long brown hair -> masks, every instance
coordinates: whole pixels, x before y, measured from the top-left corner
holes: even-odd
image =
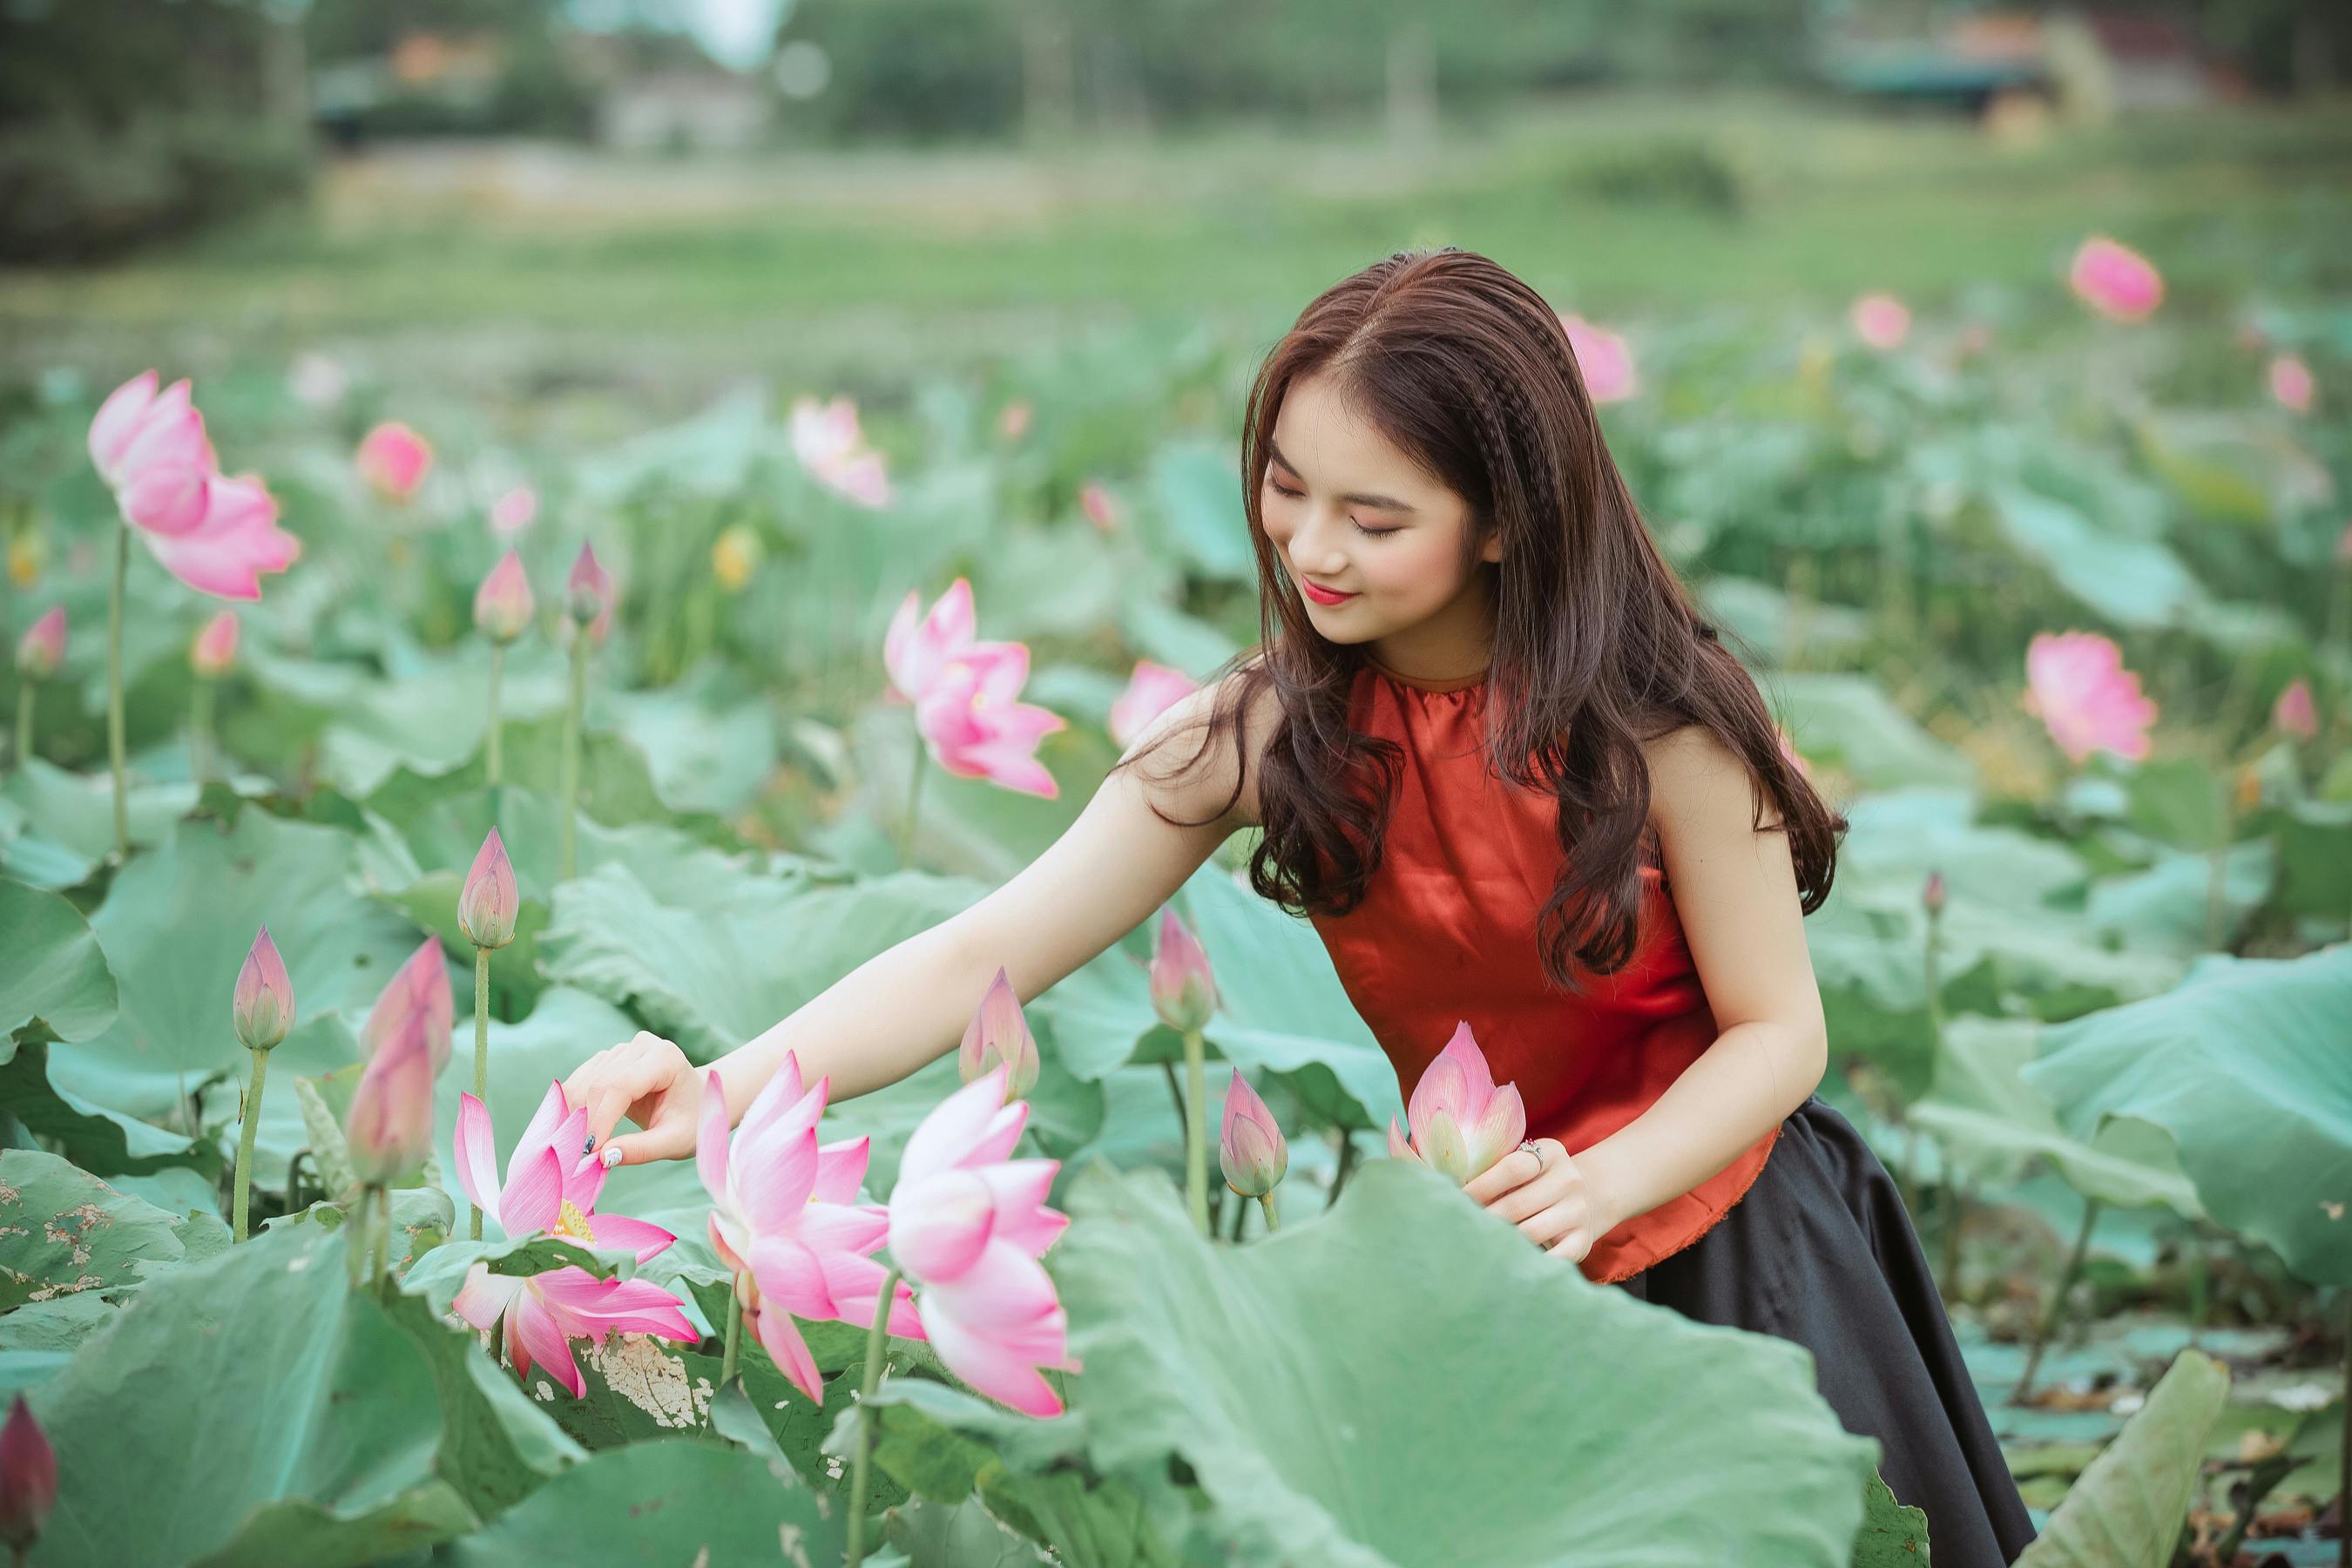
[[[1287,389],[1318,373],[1389,439],[1468,503],[1463,568],[1490,574],[1496,638],[1487,675],[1489,763],[1496,775],[1558,796],[1557,833],[1568,864],[1538,919],[1542,963],[1554,984],[1576,990],[1570,955],[1598,974],[1621,969],[1636,947],[1641,857],[1657,852],[1646,825],[1652,785],[1641,745],[1688,724],[1705,725],[1742,758],[1756,786],[1754,827],[1787,832],[1804,914],[1826,900],[1846,821],[1822,800],[1790,757],[1756,685],[1660,554],[1607,447],[1560,318],[1533,289],[1486,257],[1452,247],[1398,253],[1341,281],[1314,300],[1263,362],[1248,401],[1241,479],[1260,586],[1262,646],[1236,656],[1210,679],[1223,686],[1188,773],[1226,731],[1245,770],[1248,715],[1269,686],[1279,705],[1257,789],[1264,836],[1248,863],[1252,889],[1295,913],[1345,914],[1357,906],[1379,861],[1402,758],[1395,742],[1352,731],[1348,707],[1361,649],[1328,641],[1311,625],[1263,529],[1259,491],[1270,438]],[[1501,530],[1501,562],[1477,560],[1491,530]],[[1171,731],[1118,765],[1140,761],[1174,736]]]

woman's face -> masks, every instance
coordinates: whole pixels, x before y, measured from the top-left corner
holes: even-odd
[[[1335,395],[1325,376],[1295,381],[1283,399],[1259,492],[1264,529],[1298,592],[1311,623],[1334,643],[1380,643],[1383,662],[1415,674],[1414,664],[1476,668],[1485,662],[1492,629],[1478,572],[1463,566],[1464,538],[1472,526],[1468,506],[1459,495],[1433,479]],[[1498,533],[1488,539],[1479,559],[1499,561]],[[1335,604],[1318,599],[1318,586],[1349,595]]]

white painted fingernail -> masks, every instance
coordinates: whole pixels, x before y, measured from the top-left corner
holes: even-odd
[[[609,1169],[616,1165],[621,1162],[622,1151],[615,1146],[608,1144],[599,1157],[604,1166]]]

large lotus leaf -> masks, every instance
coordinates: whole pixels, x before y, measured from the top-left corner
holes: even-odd
[[[1255,576],[1255,563],[1243,519],[1244,496],[1232,453],[1228,445],[1194,437],[1179,437],[1163,444],[1151,460],[1149,478],[1153,506],[1139,514],[1139,522],[1160,553],[1171,553],[1188,563],[1205,577],[1245,584]]]
[[[1855,1542],[1850,1568],[1927,1568],[1930,1562],[1928,1530],[1924,1510],[1900,1503],[1881,1476],[1874,1472],[1868,1483],[1864,1521]]]
[[[1845,1566],[1860,1523],[1874,1442],[1846,1434],[1817,1392],[1810,1357],[1790,1342],[1699,1324],[1600,1286],[1534,1247],[1431,1171],[1378,1160],[1358,1173],[1328,1216],[1245,1247],[1211,1247],[1190,1228],[1174,1187],[1160,1173],[1093,1174],[1076,1187],[1074,1224],[1049,1258],[1071,1319],[1071,1349],[1086,1364],[1074,1387],[1092,1459],[1102,1470],[1162,1488],[1171,1455],[1197,1474],[1221,1547],[1239,1559],[1347,1565],[1749,1561]]]
[[[2131,422],[2149,466],[2169,484],[2192,514],[2257,527],[2268,527],[2276,514],[2327,500],[2335,489],[2328,470],[2286,434],[2238,413],[2142,413]]]
[[[1871,631],[1867,614],[1837,605],[1809,602],[1801,605],[1780,587],[1751,578],[1716,574],[1704,580],[1699,594],[1709,613],[1732,635],[1777,666],[1785,666],[1792,647],[1817,658],[1843,658],[1866,645]]]
[[[55,1038],[69,1041],[86,1038],[102,1029],[112,1018],[117,1007],[117,985],[96,938],[79,911],[64,898],[10,880],[0,880],[0,952],[7,955],[0,969],[0,1044],[33,1020],[42,1020]]]
[[[268,1231],[206,1262],[156,1278],[31,1399],[58,1458],[59,1500],[40,1542],[39,1561],[60,1563],[358,1564],[449,1540],[522,1497],[581,1452],[487,1361],[472,1334],[449,1329],[412,1300],[383,1301],[348,1288],[343,1233],[299,1225]]]
[[[2067,1134],[2045,1097],[2021,1076],[2021,1068],[2033,1059],[2037,1036],[2045,1026],[2032,1021],[1963,1017],[1949,1020],[1943,1029],[1932,1092],[1909,1109],[1912,1121],[1945,1139],[1954,1157],[1981,1177],[2013,1182],[2027,1161],[2037,1155],[2050,1160],[2076,1191],[2119,1208],[2161,1204],[2192,1219],[2202,1214],[2194,1188],[2182,1173],[2169,1136],[2136,1117],[2108,1121],[2088,1144]]]
[[[1776,672],[1767,682],[1767,691],[1794,747],[1811,763],[1833,763],[1864,784],[1883,789],[1921,784],[1969,785],[1975,781],[1975,768],[1966,756],[1919,727],[1870,678],[1853,674]]]
[[[2207,764],[2186,757],[2148,762],[2135,768],[2126,784],[2128,822],[2136,830],[2158,842],[2180,849],[2202,852],[2226,842],[2231,831],[2230,786]]]
[[[91,875],[95,858],[76,851],[32,828],[23,805],[0,794],[0,873],[26,885],[43,889],[61,889],[78,886]]]
[[[1142,591],[1140,584],[1131,584],[1122,596],[1118,617],[1121,633],[1139,656],[1187,672],[1196,679],[1217,668],[1239,650],[1239,643],[1223,629],[1187,614]]]
[[[2206,1210],[2221,1224],[2274,1247],[2297,1275],[2322,1284],[2352,1284],[2352,1053],[2344,1048],[2352,1008],[2352,945],[2342,944],[2291,961],[2242,960],[2216,954],[2198,963],[2177,989],[2158,997],[2104,1011],[2045,1031],[2039,1058],[2021,1068],[2025,1080],[2053,1101],[2062,1125],[2077,1139],[2095,1141],[2107,1121],[2134,1117],[2168,1131]]]
[[[2171,1563],[2201,1467],[2207,1437],[2226,1402],[2231,1376],[2225,1367],[2197,1349],[2183,1350],[2118,1435],[2081,1474],[2036,1538],[2018,1558],[2018,1568],[2164,1568]]]
[[[844,886],[812,886],[803,880],[744,873],[712,879],[690,906],[664,904],[623,864],[608,864],[558,889],[552,921],[540,941],[548,975],[633,1010],[701,1061],[734,1048],[785,1017],[875,954],[961,911],[982,891],[971,882],[906,873]]]
[[[672,686],[645,691],[604,691],[591,704],[591,724],[617,717],[617,727],[646,757],[656,789],[666,800],[684,809],[730,815],[751,806],[776,763],[781,747],[776,717],[763,693],[721,665],[711,663],[688,673]]]
[[[883,1538],[902,1553],[906,1568],[1030,1568],[1060,1561],[1046,1556],[1037,1547],[996,1521],[974,1498],[951,1506],[915,1499],[888,1513]],[[1083,1560],[1098,1563],[1099,1557]]]
[[[32,1149],[0,1150],[0,1311],[82,1292],[109,1292],[131,1288],[158,1270],[216,1253],[228,1237],[217,1220],[207,1215],[179,1216],[117,1190],[56,1155]]]
[[[908,709],[874,705],[859,713],[849,732],[867,814],[895,836],[905,813],[908,786],[921,752],[916,848],[918,863],[995,880],[1011,878],[1056,840],[1087,804],[1076,786],[1082,782],[1089,795],[1118,755],[1106,738],[1087,725],[1073,725],[1045,737],[1036,754],[1063,787],[1054,800],[1006,789],[985,779],[961,778],[948,773],[924,752]],[[1025,690],[1022,701],[1043,706]]]
[[[742,1449],[690,1439],[638,1442],[602,1454],[550,1482],[520,1506],[446,1550],[453,1563],[499,1568],[523,1562],[580,1562],[611,1565],[776,1563],[804,1568],[840,1562],[846,1545],[842,1510],[832,1498],[810,1489],[791,1472]]]
[[[2090,889],[2086,913],[2090,927],[2100,933],[2115,933],[2130,948],[2142,951],[2155,949],[2188,959],[2205,950],[2212,868],[2210,854],[2165,853],[2147,869],[2099,879]],[[2253,839],[2234,845],[2224,854],[2222,939],[2229,940],[2269,897],[2278,876],[2280,857],[2277,845],[2270,839]]]
[[[215,1173],[224,1163],[218,1147],[210,1142],[173,1133],[62,1090],[51,1082],[48,1064],[52,1040],[45,1026],[30,1025],[17,1031],[5,1061],[0,1061],[0,1106],[29,1132],[53,1142],[48,1145],[80,1167],[120,1183],[125,1177],[152,1175],[179,1167],[194,1167],[183,1175],[204,1184],[196,1173]]]
[[[2298,803],[2288,812],[2278,831],[2279,903],[2291,913],[2321,916],[2340,921],[2352,915],[2352,801],[2314,801]]]
[[[1186,880],[1182,901],[1214,973],[1219,1005],[1203,1034],[1215,1053],[1235,1066],[1281,1074],[1296,1094],[1327,1118],[1359,1127],[1380,1127],[1402,1106],[1394,1068],[1342,988],[1315,928],[1238,884],[1233,874],[1212,860]],[[1064,1061],[1080,1078],[1101,1079],[1132,1060],[1181,1060],[1181,1037],[1160,1023],[1150,999],[1147,923],[1140,954],[1135,939],[1111,946],[1036,1001],[1052,1023]]]
[[[2170,626],[2205,597],[2201,585],[2169,547],[2159,541],[2101,528],[2078,508],[2017,486],[2002,485],[1992,489],[1990,513],[2017,553],[2040,564],[2068,595],[2104,619],[2124,627],[2148,629]]]
[[[722,835],[709,818],[677,812],[656,791],[647,758],[628,738],[597,727],[593,707],[581,749],[580,808],[583,817],[609,825],[663,820],[691,828],[701,838]],[[487,786],[486,763],[478,747],[448,769],[398,767],[365,797],[369,807],[403,829],[436,801],[483,790]],[[532,719],[502,721],[503,783],[551,799],[560,798],[563,722],[561,712]]]
[[[103,858],[113,851],[112,784],[108,773],[84,775],[59,769],[35,756],[0,784],[0,795],[21,809],[26,829],[93,862]],[[142,847],[161,843],[170,833],[173,823],[194,805],[199,793],[192,783],[135,784],[127,792],[126,812],[131,844]]]

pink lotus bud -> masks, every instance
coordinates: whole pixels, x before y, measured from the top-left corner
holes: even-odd
[[[432,467],[434,456],[430,443],[407,426],[397,422],[384,422],[368,432],[356,449],[355,463],[360,478],[387,501],[396,504],[407,504],[414,497]]]
[[[1018,440],[1028,429],[1031,424],[1034,409],[1027,400],[1017,399],[1007,404],[1001,413],[998,423],[998,431],[1001,437],[1008,441]]]
[[[1205,951],[1171,909],[1163,909],[1150,973],[1150,994],[1155,1012],[1170,1027],[1183,1032],[1203,1028],[1217,1006],[1213,978]]]
[[[971,1083],[1001,1064],[1008,1068],[1007,1101],[1023,1098],[1034,1087],[1041,1068],[1039,1050],[1005,968],[1000,965],[962,1037],[959,1057],[959,1068],[962,1082]]]
[[[1115,531],[1118,521],[1118,509],[1110,492],[1099,483],[1090,482],[1082,487],[1079,495],[1080,506],[1089,521],[1101,532],[1108,534]]]
[[[41,680],[51,679],[61,666],[66,648],[67,612],[61,605],[46,611],[24,634],[17,647],[16,662],[19,671],[29,679]]]
[[[597,560],[590,544],[583,543],[566,580],[566,616],[576,625],[584,621],[592,644],[601,645],[609,634],[614,616],[615,596],[612,578]]]
[[[1887,293],[1872,293],[1857,299],[1850,309],[1850,321],[1856,333],[1871,348],[1885,353],[1899,347],[1906,339],[1911,324],[1911,313],[1900,300]]]
[[[2273,359],[2268,366],[2267,380],[2271,395],[2279,405],[2298,416],[2311,413],[2315,395],[2315,380],[2307,364],[2297,356],[2281,355]]]
[[[251,1050],[271,1050],[283,1040],[296,1019],[295,1000],[290,977],[265,924],[260,928],[241,967],[235,987],[233,1001],[234,1027],[240,1043]]]
[[[2308,742],[2317,735],[2319,726],[2317,712],[2309,682],[2299,678],[2282,691],[2274,705],[2273,722],[2281,731],[2297,740]]]
[[[515,873],[497,829],[493,827],[478,850],[461,891],[458,906],[459,923],[464,933],[478,949],[499,949],[509,943],[514,938],[519,910],[519,891]]]
[[[2132,323],[2144,320],[2157,309],[2164,295],[2161,277],[2146,257],[2105,237],[2092,237],[2081,245],[2069,268],[2069,286],[2084,301],[2111,319]]]
[[[226,674],[233,666],[239,638],[240,620],[235,610],[223,610],[208,620],[201,629],[192,644],[190,657],[192,669],[200,678],[215,679]]]
[[[1391,1156],[1416,1159],[1465,1184],[1516,1148],[1526,1133],[1525,1104],[1514,1082],[1498,1086],[1466,1020],[1461,1020],[1446,1046],[1420,1077],[1407,1106],[1408,1135],[1391,1119],[1389,1144]]]
[[[1947,903],[1947,889],[1945,880],[1939,870],[1929,872],[1922,890],[1922,904],[1930,915],[1939,914]]]
[[[393,1034],[368,1061],[354,1091],[346,1117],[345,1132],[351,1170],[362,1184],[384,1187],[415,1167],[431,1149],[434,1119],[433,1089],[437,1069],[430,1041],[422,1028],[410,1027]],[[427,939],[437,949],[438,939]]]
[[[1224,1101],[1220,1149],[1220,1165],[1230,1188],[1244,1197],[1259,1197],[1270,1193],[1287,1173],[1287,1144],[1267,1107],[1236,1068]]]
[[[1633,396],[1639,388],[1633,361],[1625,338],[1593,325],[1579,315],[1568,313],[1559,316],[1591,401],[1598,405]]]
[[[361,1044],[371,1058],[383,1055],[389,1046],[414,1036],[425,1045],[432,1074],[437,1075],[449,1058],[454,1010],[450,986],[438,937],[427,936],[404,963],[379,997],[362,1030]]]
[[[478,630],[501,646],[513,642],[528,629],[536,606],[526,573],[518,552],[510,549],[481,581],[474,603],[474,621]]]
[[[2148,731],[2157,718],[2157,704],[2143,695],[2138,676],[2122,667],[2120,649],[2112,640],[2094,633],[2072,632],[2037,634],[2031,641],[2026,658],[2029,689],[2022,702],[2027,710],[2042,720],[2053,741],[2076,763],[2101,749],[2137,762],[2149,752]]]
[[[511,536],[528,528],[537,516],[539,509],[539,496],[534,488],[527,484],[514,487],[499,497],[490,509],[489,522],[493,531],[502,536]]]
[[[24,1553],[38,1537],[57,1499],[58,1480],[54,1450],[32,1413],[23,1394],[18,1393],[5,1424],[0,1426],[0,1542]]]
[[[1126,689],[1113,703],[1108,713],[1108,725],[1113,740],[1124,750],[1162,712],[1195,689],[1197,684],[1180,671],[1147,659],[1138,660]]]

